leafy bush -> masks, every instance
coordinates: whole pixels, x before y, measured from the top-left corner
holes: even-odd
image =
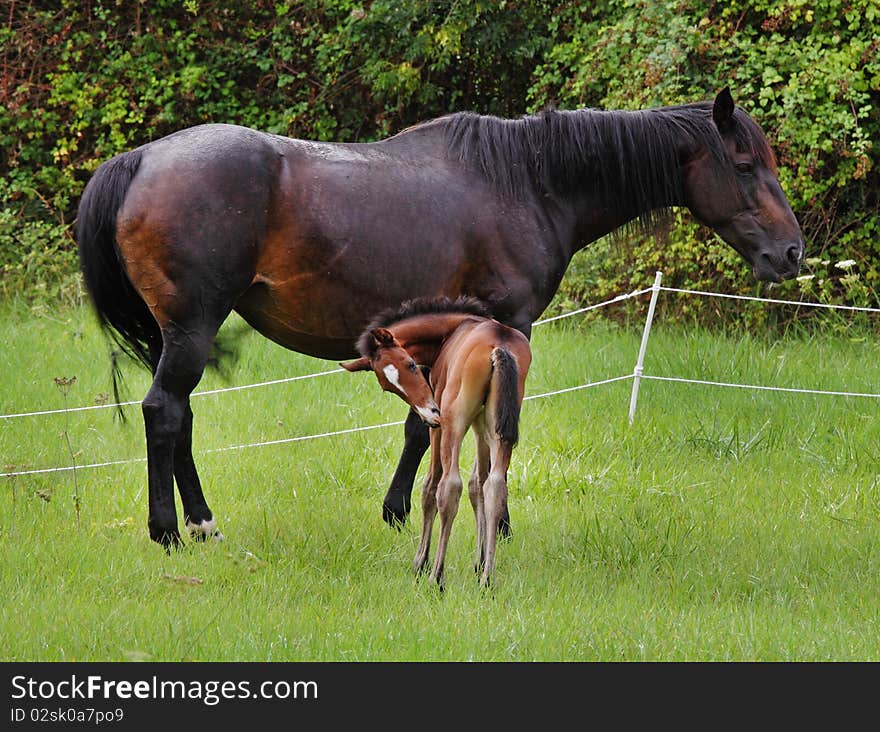
[[[804,276],[783,286],[784,296],[877,307],[876,287],[880,274],[880,214],[878,152],[871,143],[880,137],[880,38],[874,31],[880,19],[879,3],[836,0],[773,2],[758,0],[721,4],[710,2],[659,2],[634,0],[609,4],[609,11],[585,17],[573,4],[554,16],[549,26],[559,41],[535,72],[529,95],[533,109],[551,100],[565,106],[637,108],[695,100],[729,84],[739,104],[762,124],[778,156],[781,183],[801,224],[808,246]],[[697,227],[688,217],[678,217],[665,243],[635,239],[582,255],[587,263],[578,263],[577,276],[568,278],[598,299],[650,283],[654,270],[663,269],[667,284],[703,289],[749,291],[752,277],[741,261],[707,229]],[[712,301],[682,302],[682,316],[700,315],[684,308],[704,308],[706,317],[716,318]],[[855,264],[844,270],[834,267],[834,263],[851,259]]]
[[[345,141],[378,139],[422,119],[465,109],[511,117],[549,105],[633,108],[706,99],[729,83],[738,102],[762,124],[778,153],[781,180],[804,230],[809,254],[803,278],[785,286],[785,294],[837,303],[876,304],[875,288],[880,277],[880,176],[875,141],[880,139],[880,39],[873,30],[880,21],[878,0],[739,0],[735,3],[610,0],[587,4],[558,0],[461,0],[456,3],[336,0],[296,2],[179,0],[62,2],[51,4],[15,3],[0,30],[4,61],[0,100],[0,261],[3,265],[3,292],[56,297],[76,270],[71,225],[84,183],[103,159],[183,127],[208,121],[237,123],[290,136]],[[559,299],[597,299],[648,284],[659,267],[671,285],[741,291],[754,288],[750,273],[733,251],[683,212],[663,237],[597,243],[576,259]],[[720,317],[710,304],[681,300],[678,317],[708,320]],[[845,271],[833,265],[853,260]]]

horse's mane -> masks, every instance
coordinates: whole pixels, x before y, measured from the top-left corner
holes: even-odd
[[[364,356],[372,357],[374,349],[372,340],[369,335],[370,331],[377,328],[386,328],[407,319],[428,314],[460,313],[482,317],[492,317],[484,304],[475,298],[467,296],[460,296],[455,298],[443,297],[430,298],[425,297],[408,300],[399,305],[387,309],[379,313],[369,324],[359,338],[357,344],[358,351]]]
[[[681,176],[670,174],[679,167],[678,151],[682,139],[709,150],[718,160],[726,160],[727,153],[712,117],[712,102],[655,108],[637,111],[549,110],[515,119],[506,119],[466,112],[446,116],[446,144],[451,155],[491,180],[504,194],[517,196],[530,189],[541,195],[575,193],[588,187],[600,196],[601,205],[619,209],[621,202],[630,202],[634,210],[642,212],[637,225],[648,228],[669,213],[669,201],[682,201]],[[761,128],[742,109],[736,108],[734,122],[737,149],[749,152],[774,170],[776,164]]]

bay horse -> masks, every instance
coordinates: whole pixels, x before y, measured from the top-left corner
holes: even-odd
[[[672,207],[685,206],[746,258],[759,280],[777,281],[797,274],[803,255],[802,233],[779,184],[772,151],[758,124],[738,106],[726,87],[713,101],[635,111],[551,110],[513,120],[460,112],[424,122],[378,142],[338,144],[292,139],[233,125],[211,124],[187,128],[102,162],[86,186],[78,207],[77,239],[81,270],[100,322],[120,347],[151,369],[154,379],[142,403],[147,442],[149,536],[167,548],[180,542],[173,490],[176,479],[187,527],[195,539],[214,534],[217,524],[204,496],[192,454],[192,414],[189,397],[203,374],[218,329],[233,309],[262,334],[289,349],[324,359],[350,359],[370,314],[415,297],[471,295],[485,304],[493,318],[530,336],[531,324],[550,302],[573,255],[589,243],[626,225],[649,228]],[[406,520],[415,473],[428,446],[427,429],[412,411],[406,420],[404,449],[382,506],[388,523]],[[387,277],[388,271],[406,272],[406,277]]]
[[[472,426],[476,441],[476,463],[467,489],[476,519],[477,551],[474,569],[481,573],[480,584],[487,588],[493,572],[499,525],[507,506],[507,473],[514,445],[518,439],[520,412],[531,355],[529,341],[521,332],[491,319],[485,307],[474,298],[413,299],[376,317],[358,340],[359,359],[339,364],[348,371],[374,371],[381,387],[405,400],[432,430],[430,434],[430,465],[422,491],[423,521],[420,542],[412,567],[420,574],[427,566],[434,518],[440,513],[440,535],[430,579],[442,588],[446,553],[463,486],[459,470],[459,452],[466,433]]]

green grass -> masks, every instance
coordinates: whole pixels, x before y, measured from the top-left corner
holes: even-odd
[[[72,472],[0,479],[0,660],[14,660],[604,660],[880,660],[880,488],[880,431],[877,401],[643,382],[635,424],[628,425],[629,381],[528,401],[510,474],[513,538],[500,546],[493,592],[481,592],[471,570],[474,518],[463,500],[448,556],[447,591],[441,595],[409,574],[420,518],[418,478],[412,519],[400,533],[384,526],[380,506],[401,447],[402,427],[257,448],[210,453],[206,450],[404,419],[403,403],[382,393],[368,375],[340,375],[195,399],[195,448],[204,488],[227,541],[194,545],[167,557],[146,532],[146,465],[142,462],[76,471],[81,510],[77,528]],[[657,322],[648,349],[645,373],[737,382],[867,392],[880,392],[880,348],[876,343],[829,336],[735,337],[666,327]],[[86,309],[55,313],[7,307],[0,315],[5,344],[0,354],[0,413],[61,408],[65,403],[53,377],[78,377],[68,396],[70,406],[92,403],[97,394],[110,391],[108,348]],[[535,329],[529,395],[632,372],[641,331],[575,319]],[[107,409],[69,414],[69,438],[79,464],[144,457],[143,428],[136,405],[123,425]],[[63,415],[0,421],[0,466],[39,468],[71,464]],[[209,372],[199,390],[327,370],[335,365],[290,353],[255,335],[246,335],[230,383]],[[126,368],[128,398],[141,399],[149,383],[146,373]],[[469,473],[472,451],[469,437],[462,470]]]

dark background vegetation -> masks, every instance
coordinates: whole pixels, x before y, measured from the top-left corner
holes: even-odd
[[[880,134],[880,2],[874,0],[688,2],[548,0],[431,2],[427,0],[304,0],[300,2],[173,0],[5,1],[0,16],[0,296],[70,302],[81,298],[72,230],[78,198],[91,173],[106,158],[184,127],[206,122],[236,123],[295,137],[342,141],[374,141],[423,119],[462,109],[511,117],[555,107],[637,108],[707,99],[729,84],[736,100],[762,124],[777,153],[781,180],[805,233],[808,259],[801,278],[775,291],[780,296],[875,307],[880,268],[880,170],[877,147]],[[665,284],[744,293],[757,291],[748,268],[731,249],[683,212],[658,237],[598,242],[576,259],[556,306],[579,300],[592,302],[649,284],[656,269],[664,270]],[[722,315],[711,301],[667,298],[668,314],[686,320],[712,320]],[[757,308],[746,317],[752,325],[767,317]]]

